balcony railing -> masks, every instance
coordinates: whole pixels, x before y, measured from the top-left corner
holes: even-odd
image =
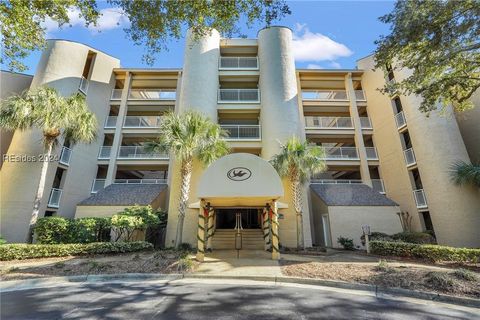
[[[110,159],[112,146],[101,146],[99,151],[98,158],[99,159],[101,160]]]
[[[67,166],[69,165],[72,151],[73,150],[67,147],[63,146],[62,149],[60,156],[59,163],[60,163]]]
[[[406,163],[407,166],[411,166],[416,164],[416,158],[414,153],[413,148],[409,148],[409,149],[404,150],[404,155]]]
[[[355,90],[355,96],[357,101],[366,101],[365,95],[363,90]]]
[[[336,129],[353,129],[353,123],[351,117],[325,117],[309,116],[305,116],[305,126],[308,128]]]
[[[372,125],[370,120],[369,117],[360,117],[360,122],[362,130],[363,129],[372,129]]]
[[[372,182],[372,186],[373,190],[374,190],[382,194],[386,194],[384,184],[382,179],[372,179],[371,182]]]
[[[120,146],[119,151],[117,158],[118,159],[169,159],[169,156],[166,154],[156,153],[152,153],[147,151],[144,146]]]
[[[50,194],[48,202],[48,207],[55,208],[59,208],[59,206],[62,194],[62,189],[52,188]]]
[[[355,147],[326,147],[324,148],[326,155],[325,160],[359,160],[357,148]]]
[[[114,182],[116,184],[166,184],[168,180],[164,179],[115,179]]]
[[[260,102],[260,94],[258,89],[219,89],[218,94],[218,102],[251,102],[256,103]]]
[[[227,140],[261,140],[261,125],[220,125],[220,127],[229,133]]]
[[[123,127],[126,128],[158,128],[160,125],[162,118],[161,116],[126,116],[124,122]]]
[[[111,100],[121,100],[122,93],[123,89],[113,89],[112,91]]]
[[[378,160],[378,155],[375,147],[365,147],[366,152],[367,160]]]
[[[173,89],[131,89],[129,95],[128,99],[131,100],[175,100],[176,98],[176,91]]]
[[[104,128],[116,128],[117,116],[108,116],[105,121]]]
[[[96,193],[100,190],[105,188],[105,183],[106,179],[95,179],[93,182],[91,190],[91,193]]]
[[[219,69],[228,70],[258,70],[258,61],[257,57],[220,57],[219,65]]]
[[[398,129],[403,128],[405,125],[406,127],[406,120],[403,111],[401,111],[395,115],[395,119],[397,126]]]
[[[417,208],[421,209],[429,207],[428,206],[428,205],[426,197],[423,189],[417,189],[419,190],[414,190],[413,193],[415,200]]]
[[[89,83],[89,82],[86,78],[82,76],[80,80],[79,89],[82,93],[87,94]]]
[[[348,100],[348,96],[346,91],[344,90],[303,90],[302,93],[302,99],[305,100],[331,101],[333,101],[337,100],[340,101],[344,101]]]
[[[361,184],[362,182],[362,180],[358,179],[348,179],[350,180],[344,179],[317,179],[313,178],[311,181],[311,183],[318,184]]]

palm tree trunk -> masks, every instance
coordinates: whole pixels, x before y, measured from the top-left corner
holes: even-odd
[[[35,197],[34,203],[33,210],[29,224],[28,232],[26,236],[26,243],[33,243],[33,236],[34,228],[38,219],[39,211],[40,211],[41,201],[43,197],[45,188],[46,178],[49,162],[51,155],[53,147],[53,142],[50,142],[47,147],[46,157],[43,162],[42,167],[41,174],[37,190],[36,199]]]
[[[304,249],[303,221],[302,206],[302,197],[300,180],[297,174],[292,178],[291,184],[292,192],[294,208],[296,213],[297,247],[297,249]]]
[[[183,238],[183,232],[184,220],[186,212],[188,199],[189,199],[190,186],[191,174],[192,176],[193,159],[189,158],[190,159],[183,160],[181,166],[181,188],[178,213],[177,229],[176,236],[175,244],[175,248],[179,248],[182,242]]]

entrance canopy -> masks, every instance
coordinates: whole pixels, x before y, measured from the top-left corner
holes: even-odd
[[[254,206],[263,207],[267,202],[278,199],[284,195],[284,192],[281,180],[278,174],[271,164],[261,158],[251,154],[243,153],[235,153],[223,157],[217,160],[208,167],[201,178],[198,187],[198,197],[208,202],[213,206],[218,206],[231,207],[236,206],[241,207]]]

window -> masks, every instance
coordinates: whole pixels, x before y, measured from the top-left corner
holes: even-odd
[[[52,211],[48,210],[46,211],[45,212],[44,217],[50,217],[55,215],[55,211]]]
[[[422,212],[422,216],[424,223],[425,229],[426,231],[430,231],[434,232],[433,225],[430,214],[429,212]]]

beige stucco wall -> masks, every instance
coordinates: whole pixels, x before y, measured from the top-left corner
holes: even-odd
[[[399,207],[385,206],[370,206],[366,207],[358,206],[351,206],[347,207],[341,206],[332,206],[328,208],[332,246],[335,248],[342,248],[336,240],[340,237],[344,237],[353,239],[355,246],[359,246],[362,248],[360,237],[362,236],[362,225],[369,225],[372,232],[383,232],[389,234],[397,233],[402,231],[400,220],[397,214]]]
[[[480,163],[480,90],[477,90],[472,97],[471,101],[472,101],[475,107],[470,110],[456,113],[456,117],[459,128],[468,153],[471,161],[474,163]]]
[[[108,101],[113,87],[112,69],[119,66],[119,60],[81,44],[73,42],[60,40],[53,40],[48,42],[47,48],[42,55],[30,88],[35,88],[41,85],[47,85],[58,90],[60,94],[67,96],[77,92],[88,52],[92,51],[97,53],[91,75],[87,95],[87,102],[91,110],[96,114],[99,124],[98,134],[101,138],[103,131],[103,124],[109,109]],[[12,162],[3,164],[1,174],[2,192],[0,200],[1,218],[1,234],[10,242],[20,242],[24,240],[29,221],[38,184],[42,162]],[[64,175],[62,188],[64,191],[60,204],[59,216],[74,217],[76,204],[90,195],[90,189],[97,170],[97,162],[96,157],[101,141],[97,141],[89,145],[79,144],[73,147],[70,165]],[[14,134],[8,153],[12,155],[24,155],[37,156],[43,153],[43,147],[40,141],[41,137],[40,131],[35,129],[22,132],[18,131]],[[45,211],[58,162],[50,162],[46,182],[45,191],[40,212],[42,216]],[[57,148],[56,153],[60,154],[61,148]]]

